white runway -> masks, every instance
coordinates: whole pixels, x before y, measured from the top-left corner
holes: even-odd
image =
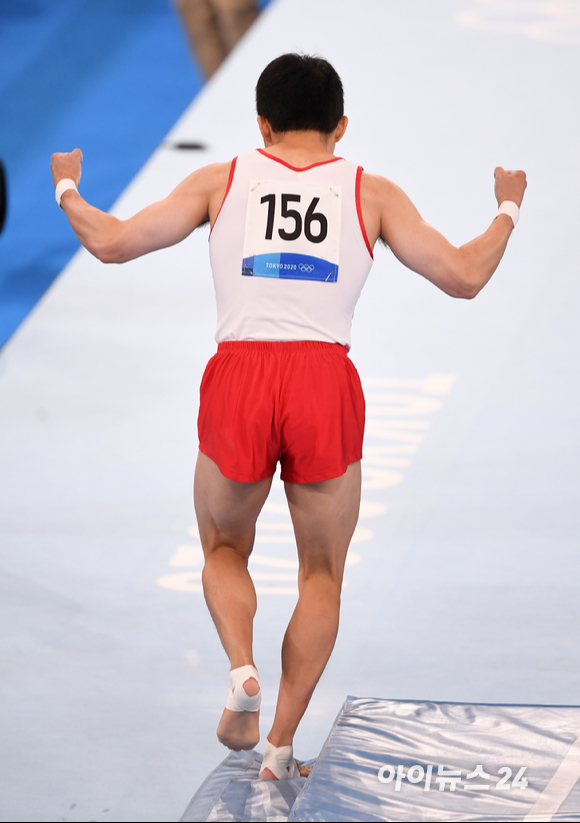
[[[475,301],[453,301],[377,247],[375,265],[355,314],[352,356],[366,386],[368,413],[362,512],[348,568],[339,641],[295,741],[298,757],[315,758],[346,695],[476,702],[578,704],[580,624],[580,380],[580,280],[576,255],[580,184],[579,113],[580,2],[502,2],[498,0],[357,0],[275,0],[121,197],[113,212],[122,217],[163,196],[192,169],[259,146],[253,99],[254,82],[269,59],[288,50],[318,53],[333,62],[344,82],[350,126],[339,153],[401,184],[427,219],[458,245],[485,230],[495,213],[493,168],[525,168],[529,183],[520,220],[498,272]],[[103,265],[81,250],[0,355],[2,692],[3,742],[0,820],[176,820],[207,773],[225,756],[214,732],[225,701],[228,666],[200,592],[201,558],[191,500],[199,380],[214,347],[215,310],[205,228],[179,246],[118,267]],[[256,629],[256,658],[265,688],[263,735],[273,714],[281,637],[295,600],[295,550],[279,484],[263,512],[252,569],[260,595]],[[180,151],[171,147],[179,140],[202,142],[206,151]]]

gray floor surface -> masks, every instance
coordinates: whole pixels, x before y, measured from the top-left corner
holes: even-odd
[[[493,168],[525,168],[530,182],[521,218],[499,271],[475,302],[451,300],[380,249],[354,320],[352,357],[365,381],[369,410],[364,469],[363,511],[348,567],[340,639],[295,741],[298,757],[315,758],[346,695],[475,702],[578,703],[580,694],[579,427],[580,282],[576,252],[580,181],[578,130],[580,3],[404,0],[347,2],[276,0],[116,203],[114,212],[121,217],[164,195],[192,169],[259,146],[253,103],[253,83],[268,60],[288,49],[322,54],[333,62],[344,80],[350,126],[340,154],[400,183],[426,218],[458,245],[484,230],[494,215]],[[191,500],[198,384],[213,344],[215,315],[204,229],[179,246],[119,267],[103,265],[81,250],[0,355],[2,700],[1,821],[171,821],[179,818],[196,788],[225,755],[214,736],[226,693],[227,664],[199,591],[201,560]],[[277,484],[262,517],[252,568],[259,592],[255,653],[264,683],[263,735],[273,714],[281,637],[295,600],[295,559],[282,488]],[[177,139],[199,140],[209,148],[196,153],[172,149]]]

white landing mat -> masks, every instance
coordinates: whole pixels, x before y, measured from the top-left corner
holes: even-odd
[[[308,782],[303,778],[295,778],[284,781],[272,781],[262,780],[258,778],[263,756],[255,751],[232,752],[206,779],[191,801],[181,819],[180,823],[191,823],[198,821],[286,821],[299,794]],[[314,761],[308,761],[305,765],[314,765]]]
[[[254,752],[232,752],[206,779],[181,817],[182,822],[205,821],[524,821],[580,821],[580,707],[477,704],[347,697],[317,760],[307,762],[314,767],[308,781],[300,778],[282,782],[262,781],[258,777],[263,755]]]
[[[304,789],[287,819],[293,821],[527,821],[580,821],[580,707],[449,703],[388,700],[348,697],[343,706]]]

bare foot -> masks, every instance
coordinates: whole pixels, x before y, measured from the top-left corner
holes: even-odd
[[[246,711],[237,712],[225,708],[216,732],[218,739],[225,747],[238,751],[253,749],[259,741],[259,711],[250,712]],[[244,682],[242,687],[248,696],[253,696],[257,694],[260,688],[258,683],[254,678],[250,678]]]
[[[259,775],[260,779],[274,780],[278,779],[269,768],[266,768],[261,771]],[[300,764],[296,761],[299,771],[300,777],[308,777],[312,770],[312,767],[307,767]]]

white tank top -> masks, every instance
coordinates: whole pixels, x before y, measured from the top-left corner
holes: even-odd
[[[217,300],[217,341],[244,340],[284,341],[313,340],[340,344],[350,347],[350,331],[355,306],[372,265],[373,257],[364,227],[360,205],[360,181],[362,169],[340,158],[298,169],[260,150],[236,158],[232,163],[226,194],[210,235],[210,255]]]

